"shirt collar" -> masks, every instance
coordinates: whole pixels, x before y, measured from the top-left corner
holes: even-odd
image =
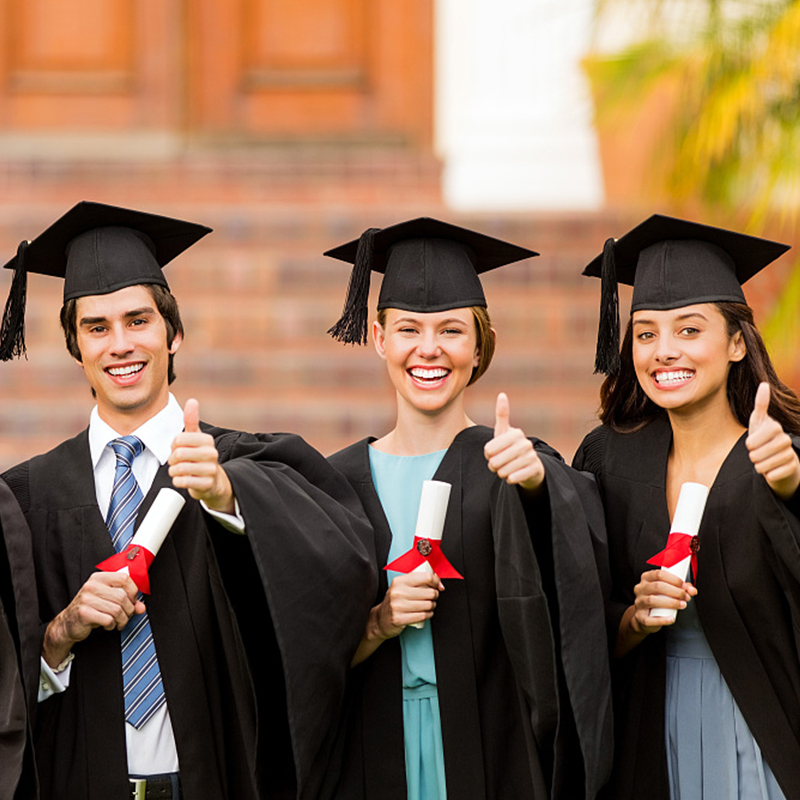
[[[150,450],[162,465],[166,462],[170,455],[172,441],[184,428],[183,410],[174,396],[170,392],[167,406],[131,433],[142,441],[146,449]],[[90,450],[93,468],[96,467],[108,444],[114,439],[119,438],[120,434],[100,418],[96,405],[91,412],[88,433]]]

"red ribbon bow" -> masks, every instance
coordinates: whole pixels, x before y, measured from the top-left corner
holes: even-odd
[[[130,576],[141,592],[149,595],[150,589],[148,570],[154,559],[154,554],[142,546],[131,542],[125,551],[116,554],[96,565],[99,569],[109,572],[117,571],[128,566]]]
[[[694,578],[697,579],[697,553],[699,549],[699,537],[677,532],[673,532],[669,534],[666,548],[650,558],[647,562],[656,566],[668,568],[691,556],[691,567]]]
[[[441,550],[441,541],[415,536],[413,544],[411,549],[384,567],[385,570],[391,570],[403,573],[409,573],[424,562],[428,562],[435,573],[441,578],[454,578],[463,579],[462,575],[455,570]]]

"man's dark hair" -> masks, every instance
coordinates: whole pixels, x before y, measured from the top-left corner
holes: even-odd
[[[156,284],[144,284],[151,294],[158,310],[165,322],[167,337],[167,346],[170,347],[178,333],[182,336],[184,332],[177,301],[167,288]],[[81,362],[82,358],[77,342],[77,299],[71,299],[64,302],[60,315],[61,326],[64,332],[67,349],[72,357]],[[168,359],[168,383],[172,384],[176,377],[173,365],[174,353],[170,353]]]

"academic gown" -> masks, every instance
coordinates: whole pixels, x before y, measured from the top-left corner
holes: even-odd
[[[335,779],[334,744],[347,671],[374,594],[375,577],[369,554],[370,532],[351,487],[309,446],[297,436],[263,434],[257,437],[202,425],[214,438],[246,523],[247,537],[225,531],[189,498],[150,569],[151,593],[146,599],[179,758],[183,793],[186,798],[243,800],[258,797],[258,768],[264,797],[325,797],[325,783]],[[54,800],[121,800],[129,798],[119,632],[97,629],[75,647],[69,688],[39,705],[36,739],[42,795]],[[42,628],[69,603],[99,562],[113,554],[109,533],[97,505],[86,430],[70,441],[11,470],[6,476],[22,507],[32,532]],[[136,518],[140,523],[161,486],[172,486],[165,466],[161,466]],[[261,716],[256,749],[256,700]]]
[[[452,485],[442,542],[443,552],[465,580],[446,580],[446,591],[440,595],[432,624],[448,797],[454,800],[512,800],[516,798],[593,798],[607,779],[611,763],[610,692],[603,615],[604,593],[608,587],[603,519],[594,482],[566,467],[556,452],[538,440],[533,441],[546,467],[546,494],[523,504],[520,492],[489,471],[482,449],[493,433],[482,425],[459,432],[433,478]],[[377,800],[406,800],[400,645],[393,637],[352,671],[352,699],[344,774],[337,797]],[[368,449],[371,437],[349,447],[329,459],[354,484],[374,529],[378,567],[385,566],[392,536],[372,481]],[[387,590],[386,572],[380,571],[377,604]]]
[[[695,605],[706,637],[728,687],[786,797],[800,797],[800,662],[796,632],[800,630],[800,502],[797,497],[786,503],[777,498],[749,461],[743,435],[725,460],[710,491],[700,530]],[[667,416],[661,414],[636,433],[618,433],[603,425],[585,437],[573,464],[596,475],[605,506],[613,587],[607,622],[615,638],[624,610],[634,603],[634,588],[643,572],[655,568],[646,561],[664,548],[670,527],[666,496],[667,461],[673,435]],[[665,638],[656,632],[612,664],[617,747],[610,797],[620,800],[647,797],[656,800],[669,799],[664,723],[666,669]]]
[[[5,482],[0,481],[0,608],[0,800],[33,800],[39,795],[33,755],[31,721],[35,716],[38,684],[39,662],[38,612],[30,534],[24,518],[15,498]]]

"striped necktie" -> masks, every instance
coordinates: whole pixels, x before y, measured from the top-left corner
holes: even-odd
[[[132,617],[121,633],[125,719],[139,730],[166,701],[151,628],[147,612],[141,615]],[[133,537],[135,521],[143,496],[132,470],[133,459],[143,451],[143,443],[136,436],[123,436],[109,443],[116,456],[114,483],[106,521],[115,551],[120,552],[125,550]]]

